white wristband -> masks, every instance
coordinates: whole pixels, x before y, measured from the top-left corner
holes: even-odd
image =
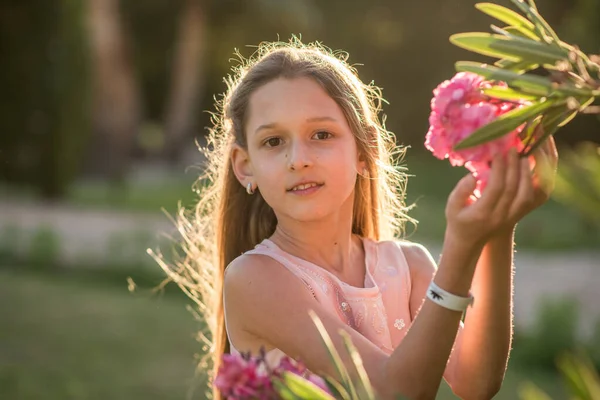
[[[465,297],[457,296],[446,291],[438,286],[432,281],[429,286],[427,292],[427,296],[430,300],[439,305],[445,308],[456,311],[464,312],[474,302],[474,298],[471,294],[469,297]]]

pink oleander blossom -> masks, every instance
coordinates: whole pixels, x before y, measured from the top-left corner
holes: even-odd
[[[486,81],[477,74],[466,72],[459,72],[452,79],[442,82],[433,92],[434,96],[431,102],[431,112],[429,118],[430,126],[426,136],[425,146],[439,159],[448,159],[453,166],[464,166],[473,173],[478,180],[477,193],[484,188],[489,172],[489,165],[496,154],[506,154],[512,147],[521,152],[524,147],[519,135],[523,129],[523,125],[502,137],[475,147],[457,151],[453,150],[456,145],[481,127],[488,124],[496,118],[522,105],[489,98],[482,93],[482,89],[494,86],[507,86],[503,83]]]
[[[270,378],[267,372],[262,368],[259,360],[235,354],[224,354],[222,358],[222,363],[220,367],[214,383],[225,398],[235,400],[247,400],[254,399],[265,400],[278,399]]]
[[[252,357],[248,354],[223,354],[221,365],[214,383],[225,399],[236,400],[274,400],[280,398],[275,389],[273,382],[282,378],[285,372],[293,373],[303,378],[329,393],[329,390],[324,380],[320,377],[311,373],[303,364],[288,357],[283,357],[278,366],[272,369],[267,366],[264,352],[258,357]]]

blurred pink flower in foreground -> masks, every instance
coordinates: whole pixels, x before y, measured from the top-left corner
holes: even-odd
[[[479,128],[491,122],[500,116],[520,106],[519,104],[488,98],[480,90],[494,86],[506,86],[502,83],[487,81],[477,74],[466,72],[459,72],[452,79],[442,82],[433,92],[434,96],[431,102],[431,113],[429,119],[430,126],[426,138],[425,145],[437,158],[442,159],[448,158],[452,166],[465,166],[478,180],[476,195],[480,195],[486,183],[491,161],[496,154],[506,154],[512,147],[521,152],[524,146],[519,136],[522,130],[523,126],[498,139],[467,149],[455,151],[454,146],[473,133]]]
[[[223,354],[221,365],[214,383],[225,398],[235,400],[274,400],[280,398],[275,389],[273,381],[281,378],[284,372],[289,372],[302,377],[329,393],[326,383],[322,378],[309,372],[303,364],[285,356],[276,368],[268,369],[264,353],[259,357],[252,357],[248,354]]]
[[[224,354],[222,358],[222,363],[220,367],[214,384],[221,392],[225,398],[239,400],[253,399],[268,400],[278,398],[275,392],[272,384],[267,372],[261,369],[259,361],[238,355],[230,354]]]

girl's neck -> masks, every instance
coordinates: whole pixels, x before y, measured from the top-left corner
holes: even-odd
[[[302,225],[296,224],[289,226],[279,224],[270,239],[283,250],[288,253],[324,268],[341,278],[351,275],[358,262],[364,259],[361,239],[351,233],[351,226],[344,226],[340,224],[324,224],[302,223]]]

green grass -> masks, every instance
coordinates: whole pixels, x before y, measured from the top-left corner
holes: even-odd
[[[120,285],[109,285],[74,279],[0,269],[0,318],[2,325],[0,332],[0,398],[15,400],[121,399],[125,400],[144,399],[185,399],[194,382],[194,354],[198,352],[200,346],[193,338],[198,326],[180,298],[153,296],[146,292],[128,293],[125,281]]]
[[[120,284],[66,274],[60,275],[2,268],[0,272],[0,317],[2,324],[0,331],[0,398],[15,400],[43,399],[48,400],[113,400],[188,399],[190,389],[199,384],[201,378],[194,376],[194,356],[199,350],[199,344],[192,338],[199,325],[185,308],[186,303],[179,295],[152,296],[146,291],[129,293],[124,282]],[[503,387],[496,399],[517,400],[518,386],[530,378],[556,399],[564,398],[561,385],[555,374],[518,369],[518,365],[511,365]],[[456,399],[445,385],[437,398],[443,400]],[[197,390],[192,398],[203,399],[203,395]]]

